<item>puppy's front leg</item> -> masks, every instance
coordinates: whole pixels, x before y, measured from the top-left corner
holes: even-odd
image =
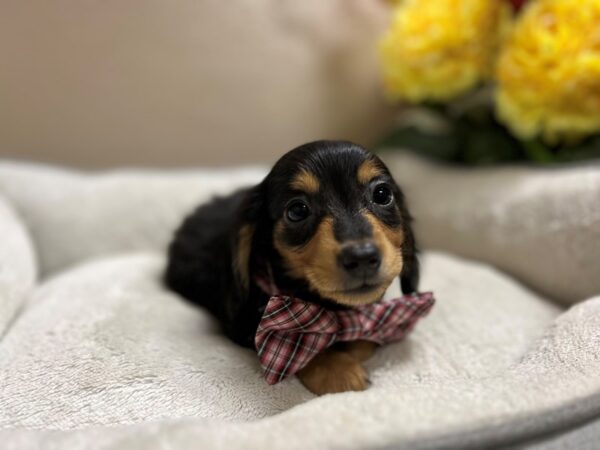
[[[369,341],[361,340],[346,343],[344,351],[349,354],[356,359],[361,362],[365,361],[371,357],[375,351],[377,344],[373,342]]]
[[[376,345],[365,341],[358,341],[347,344],[343,350],[328,349],[318,355],[306,366],[298,372],[297,376],[306,387],[312,392],[319,395],[349,391],[358,391],[365,390],[368,386],[368,375],[360,363],[370,357]]]

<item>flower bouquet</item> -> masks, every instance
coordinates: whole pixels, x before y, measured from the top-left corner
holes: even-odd
[[[459,163],[480,164],[526,160],[544,163],[570,161],[600,157],[600,0],[402,0],[397,2],[393,21],[380,46],[385,91],[391,99],[403,103],[396,130],[384,141],[383,146],[409,148],[424,154]]]

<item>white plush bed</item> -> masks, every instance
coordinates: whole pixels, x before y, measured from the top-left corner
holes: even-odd
[[[440,168],[412,157],[389,154],[387,160],[398,181],[404,186],[417,221],[417,234],[424,246],[422,288],[436,292],[437,306],[407,340],[381,349],[368,364],[373,385],[365,392],[313,397],[295,378],[270,387],[262,378],[256,354],[227,342],[206,312],[189,306],[160,285],[165,246],[174,227],[195,204],[238,186],[256,182],[266,173],[262,168],[215,171],[122,171],[88,174],[34,165],[0,162],[0,437],[3,448],[259,448],[487,448],[511,445],[539,448],[594,447],[600,436],[600,340],[600,169],[599,165],[542,170],[509,168],[480,171]]]

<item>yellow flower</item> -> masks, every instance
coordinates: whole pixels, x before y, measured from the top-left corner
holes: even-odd
[[[467,91],[492,74],[494,58],[509,17],[508,2],[497,0],[403,0],[397,9],[392,26],[381,42],[382,69],[385,86],[390,96],[395,99],[405,99],[416,102],[427,100],[446,101]]]
[[[496,100],[498,117],[509,126],[516,135],[522,138],[531,138],[539,136],[552,143],[580,137],[600,131],[600,0],[537,0],[524,10],[523,14],[501,55],[497,67],[498,86]]]

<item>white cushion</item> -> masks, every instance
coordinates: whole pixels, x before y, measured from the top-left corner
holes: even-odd
[[[255,352],[234,345],[222,336],[216,323],[205,311],[191,306],[163,288],[161,281],[164,259],[159,254],[117,257],[81,265],[43,283],[32,295],[30,304],[0,345],[0,371],[3,381],[3,406],[0,410],[0,426],[46,427],[64,429],[93,425],[112,425],[170,418],[196,417],[245,420],[274,415],[314,398],[295,378],[272,387],[263,380]],[[373,384],[369,391],[383,395],[415,385],[440,384],[456,378],[479,379],[502,373],[520,358],[560,312],[556,307],[515,285],[510,280],[491,269],[443,255],[428,255],[424,262],[423,286],[436,292],[438,303],[432,313],[419,324],[413,336],[404,342],[383,347],[368,364]]]
[[[207,201],[217,194],[225,194],[234,190],[260,181],[267,172],[263,168],[181,171],[125,171],[88,174],[32,164],[0,163],[0,188],[25,220],[34,241],[39,257],[41,273],[45,276],[85,259],[129,251],[156,249],[165,250],[174,231],[185,215],[191,212],[199,203]]]
[[[11,319],[0,343],[0,438],[15,448],[150,448],[195,446],[209,448],[438,447],[444,445],[483,447],[556,431],[571,422],[589,420],[600,408],[600,297],[588,299],[566,311],[487,265],[432,251],[424,253],[422,289],[435,291],[438,303],[405,341],[381,348],[367,364],[373,384],[364,392],[314,397],[294,377],[272,387],[265,383],[254,351],[237,347],[222,336],[214,319],[201,309],[191,307],[161,285],[165,245],[174,227],[196,202],[262,178],[264,169],[221,172],[150,173],[130,172],[88,175],[25,165],[0,164],[0,186],[32,234],[31,242],[13,212],[2,218],[25,243],[0,260],[3,272],[11,263],[12,253],[26,255],[19,271],[29,289],[20,292],[21,314]],[[34,286],[33,242],[44,267],[44,278]],[[414,211],[427,211],[414,195]]]
[[[15,320],[36,280],[37,274],[37,264],[32,244],[26,229],[12,207],[4,198],[0,195],[0,322],[0,337],[4,334],[13,320]]]
[[[543,168],[522,166],[477,169],[454,167],[432,163],[409,154],[391,151],[384,154],[384,158],[398,181],[405,189],[416,223],[418,237],[424,248],[439,249],[490,263],[511,274],[528,285],[549,297],[570,305],[600,292],[600,165],[597,161],[586,164]]]

